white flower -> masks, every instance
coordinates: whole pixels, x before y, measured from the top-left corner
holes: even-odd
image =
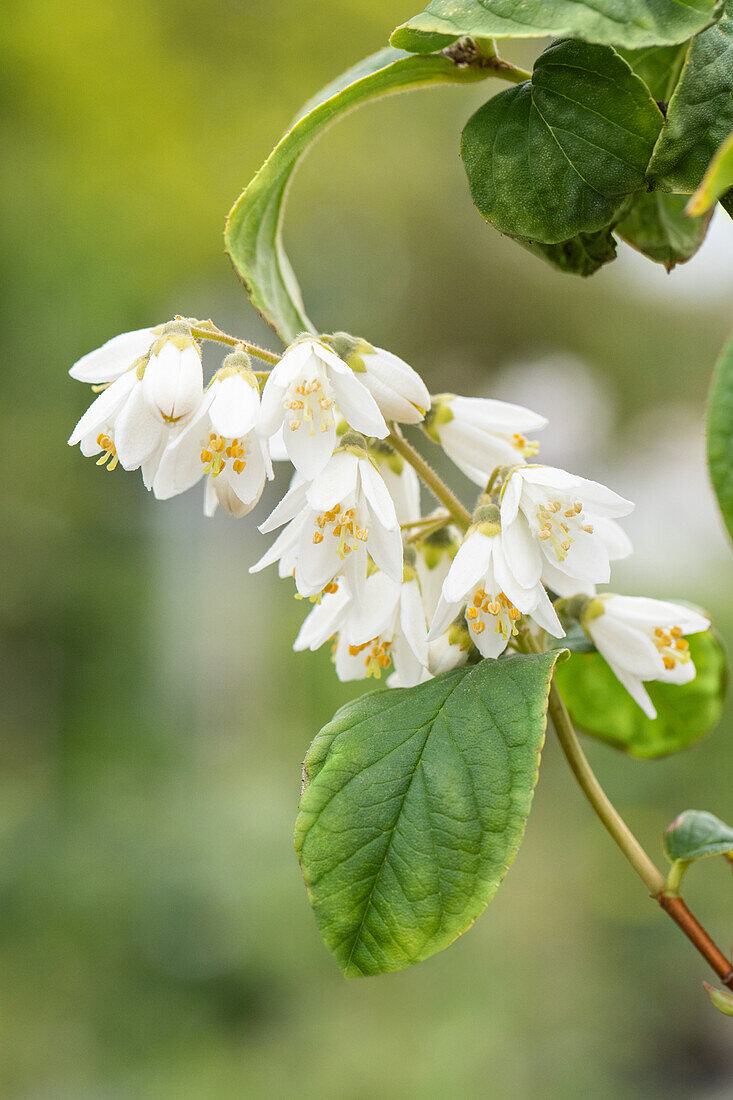
[[[493,471],[500,466],[513,466],[536,454],[538,449],[536,442],[527,440],[525,433],[541,430],[548,423],[545,418],[523,407],[496,400],[473,398],[445,394],[433,399],[433,407],[426,421],[426,433],[439,444],[464,474],[475,483],[484,487]]]
[[[163,332],[163,325],[155,328],[145,328],[121,334],[112,338],[100,347],[79,359],[69,371],[70,376],[76,380],[95,385],[106,384],[114,381],[127,371],[140,359],[146,356],[155,340]]]
[[[525,466],[514,469],[503,487],[501,499],[501,539],[504,556],[517,583],[526,588],[532,588],[542,579],[560,595],[573,595],[584,584],[606,583],[610,576],[610,559],[628,554],[631,545],[619,528],[607,520],[629,514],[634,505],[602,485],[549,466]]]
[[[300,594],[308,597],[319,593],[337,576],[344,575],[356,600],[362,602],[369,555],[379,568],[396,581],[401,581],[403,568],[401,535],[393,503],[383,481],[366,455],[366,451],[347,434],[344,438],[344,447],[333,456],[324,470],[310,483],[297,478],[286,495],[259,529],[265,533],[285,524],[289,525],[271,549],[250,571],[256,572],[286,555],[293,566],[296,585]]]
[[[142,357],[123,368],[123,372],[105,388],[80,419],[68,441],[71,446],[78,444],[86,456],[101,455],[98,464],[108,463],[108,469],[113,469],[119,462],[127,471],[142,468],[143,482],[150,489],[173,426],[183,423],[201,397],[202,389],[201,361],[197,348],[193,353],[197,365],[193,365],[190,354],[182,355],[174,346],[173,353],[166,353],[162,368],[154,371],[155,393],[164,398],[174,397],[166,406],[152,408],[144,380],[151,365]],[[86,364],[84,371],[85,376],[110,374],[114,368],[108,356]],[[178,334],[158,336],[152,347],[154,355],[162,354],[169,342],[183,339]],[[176,364],[185,380],[179,389],[175,386],[175,369]],[[114,372],[119,370],[123,358],[115,356]],[[183,397],[179,408],[176,404],[178,392]]]
[[[473,642],[484,657],[498,657],[505,649],[511,637],[517,634],[516,622],[524,614],[530,615],[538,625],[556,637],[561,637],[565,634],[540,580],[525,588],[518,585],[506,562],[497,523],[480,522],[471,528],[451,564],[431,626],[429,636],[431,641],[439,637],[454,620],[462,607],[468,604],[465,614]]]
[[[372,394],[385,419],[408,423],[417,423],[423,420],[431,404],[429,392],[419,374],[403,360],[385,349],[372,346],[366,341],[343,332],[339,332],[322,339],[351,367]]]
[[[267,478],[274,476],[267,443],[256,430],[259,408],[259,393],[256,380],[251,371],[238,369],[226,363],[235,357],[231,355],[206,392],[197,412],[170,443],[164,452],[152,486],[157,499],[167,499],[190,488],[206,476],[204,512],[212,516],[218,504],[229,514],[239,517],[247,514],[259,501]]]
[[[295,643],[294,649],[316,649],[338,632],[338,639],[335,649],[335,668],[340,681],[351,681],[373,677],[377,679],[393,664],[400,686],[413,686],[423,680],[428,659],[427,628],[417,577],[410,570],[406,570],[405,580],[400,584],[379,570],[366,579],[362,604],[352,599],[345,581],[340,581],[336,592],[326,595],[307,617]]]
[[[445,527],[419,541],[416,547],[417,555],[416,565],[428,622],[432,621],[442,592],[442,588],[458,549],[459,542],[452,527]]]
[[[188,330],[187,332],[173,332],[162,336],[154,343],[143,377],[143,391],[153,416],[169,424],[179,423],[197,408],[203,396],[203,373],[200,349]]]
[[[463,666],[470,655],[472,643],[464,624],[454,622],[435,640],[429,642],[428,651],[428,670],[433,677]]]
[[[706,631],[710,625],[710,620],[701,614],[676,604],[653,599],[607,594],[591,600],[583,615],[582,624],[586,632],[623,686],[650,718],[657,718],[656,710],[644,686],[643,681],[656,680],[673,684],[683,684],[695,679],[696,671],[684,635]]]
[[[336,407],[352,428],[367,435],[383,438],[388,434],[387,426],[371,394],[342,359],[317,339],[308,337],[292,344],[269,375],[263,392],[261,412],[261,432],[272,437],[283,424],[285,446],[293,464],[304,477],[312,479],[323,470],[333,453],[336,443]]]

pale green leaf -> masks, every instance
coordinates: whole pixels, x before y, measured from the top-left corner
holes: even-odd
[[[559,666],[556,672],[556,682],[573,721],[580,730],[636,757],[648,759],[664,756],[684,750],[713,729],[720,721],[727,682],[727,666],[723,646],[712,631],[689,637],[690,651],[698,673],[690,684],[672,685],[651,681],[644,684],[659,714],[655,720],[649,719],[622,686],[600,654],[573,653],[567,662]]]
[[[305,761],[305,785],[296,826],[295,843],[319,930],[347,976],[369,975],[400,969],[422,960],[444,948],[469,927],[493,896],[520,846],[535,786],[546,725],[547,699],[556,653],[488,661],[441,676],[415,688],[371,693],[344,707],[315,739]]]
[[[707,451],[709,471],[722,516],[729,533],[733,539],[733,337],[721,355],[713,376],[708,406],[707,435]]]
[[[714,22],[721,12],[722,0],[520,0],[432,0],[424,11],[393,32],[391,41],[394,46],[416,51],[421,48],[425,35],[476,36],[503,38],[573,37],[591,42],[637,48],[683,42]]]
[[[712,814],[706,811],[687,810],[683,812],[667,827],[664,837],[665,854],[671,862],[681,861],[688,862],[715,855],[727,855],[733,853],[733,830]]]
[[[419,87],[444,83],[471,83],[491,76],[490,70],[476,66],[460,66],[441,55],[412,57],[393,49],[386,49],[366,59],[334,81],[307,105],[306,111],[283,138],[232,208],[228,218],[225,233],[226,247],[254,305],[273,326],[286,344],[304,331],[315,331],[306,313],[301,294],[282,242],[282,225],[286,196],[296,164],[313,142],[329,125],[351,110],[371,100]]]
[[[690,200],[686,209],[687,214],[691,217],[699,215],[712,208],[717,200],[721,198],[733,185],[733,134],[732,132],[715,154],[707,170],[699,187]]]
[[[650,179],[662,190],[689,193],[697,189],[714,154],[733,129],[733,0],[729,0],[720,23],[693,39],[684,68],[669,103],[666,120],[649,168]]]
[[[687,262],[698,251],[704,240],[710,223],[711,213],[696,217],[688,217],[685,212],[687,196],[656,191],[639,195],[628,212],[616,226],[615,231],[620,238],[650,259],[664,265],[669,272],[678,264]]]
[[[628,196],[646,188],[645,173],[663,118],[644,83],[612,48],[567,40],[552,44],[537,60],[531,80],[495,96],[470,119],[463,133],[462,152],[475,204],[484,217],[503,233],[540,244],[560,244],[582,233],[595,233],[607,229],[624,208]]]

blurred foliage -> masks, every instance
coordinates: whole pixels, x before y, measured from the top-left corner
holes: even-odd
[[[451,950],[410,972],[374,981],[345,983],[319,941],[291,845],[302,759],[311,737],[353,690],[336,683],[325,654],[296,656],[288,648],[303,611],[284,586],[245,573],[259,551],[253,525],[203,521],[198,494],[155,508],[135,476],[109,475],[64,446],[86,396],[64,374],[70,362],[111,335],[179,312],[202,315],[276,345],[246,303],[222,251],[225,212],[305,99],[344,67],[383,44],[388,30],[412,12],[386,0],[276,0],[131,0],[127,3],[10,0],[0,25],[4,210],[0,228],[3,444],[0,716],[0,1096],[85,1100],[105,1096],[186,1100],[295,1095],[317,1098],[491,1096],[699,1097],[724,1095],[733,1062],[726,1022],[711,1015],[701,988],[702,965],[650,905],[575,793],[550,742],[525,845],[493,909]],[[302,171],[289,213],[288,240],[313,315],[325,328],[358,331],[406,356],[437,386],[449,368],[461,389],[484,388],[509,359],[562,351],[592,363],[623,415],[681,394],[700,405],[730,310],[701,296],[684,312],[674,294],[649,301],[634,283],[601,274],[586,282],[557,275],[489,230],[472,209],[458,155],[458,130],[487,93],[463,89],[392,101],[361,113],[324,139]],[[591,745],[603,777],[656,854],[663,824],[683,805],[701,805],[730,819],[729,770],[721,765],[725,733],[688,755],[653,765],[633,764]],[[730,938],[730,885],[724,869],[700,870],[690,894],[722,941]],[[696,598],[714,595],[723,627],[731,623],[730,597],[713,577],[695,576]],[[570,435],[594,427],[570,423]]]

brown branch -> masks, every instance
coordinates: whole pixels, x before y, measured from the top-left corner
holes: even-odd
[[[720,979],[729,989],[733,990],[733,965],[718,947],[679,895],[668,895],[662,892],[656,899],[662,908],[674,921],[708,963]]]

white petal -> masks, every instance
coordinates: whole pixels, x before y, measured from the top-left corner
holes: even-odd
[[[374,524],[370,527],[366,548],[376,565],[396,581],[401,583],[403,574],[403,551],[401,535],[399,529],[387,530],[378,524]]]
[[[648,635],[621,622],[608,614],[603,614],[588,620],[586,628],[594,643],[601,654],[608,662],[623,668],[642,679],[655,679],[664,669],[663,662],[658,650]]]
[[[288,524],[275,540],[259,561],[250,567],[249,572],[256,573],[277,562],[282,558],[288,558],[294,553],[300,538],[300,533],[304,519],[304,515]]]
[[[670,602],[641,597],[610,595],[604,601],[606,613],[640,628],[653,629],[657,627],[670,628],[678,625],[684,634],[697,633],[709,629],[710,621],[707,617],[689,608]]]
[[[167,436],[168,430],[161,420],[154,417],[150,411],[141,386],[136,386],[115,421],[114,440],[120,464],[127,470],[137,469],[156,449]]]
[[[650,719],[656,719],[657,712],[639,676],[608,661],[609,667],[622,685]]]
[[[351,369],[347,367],[345,372],[330,372],[330,378],[338,408],[350,426],[357,431],[376,438],[385,438],[389,433],[386,423],[371,393],[358,379]]]
[[[442,595],[441,596],[431,623],[428,635],[428,641],[432,642],[441,637],[456,618],[461,610],[464,602],[448,603]]]
[[[505,482],[502,490],[500,508],[502,528],[508,528],[518,515],[523,486],[521,477],[517,471]]]
[[[211,477],[207,476],[204,489],[204,504],[203,508],[204,514],[207,518],[212,518],[216,512],[219,503],[217,494]],[[254,567],[250,571],[254,571]]]
[[[368,577],[365,585],[362,605],[353,605],[350,611],[347,623],[343,632],[350,644],[359,646],[387,632],[392,632],[397,618],[401,587],[399,583],[380,571]]]
[[[577,595],[584,595],[591,597],[597,593],[593,582],[583,581],[573,577],[569,577],[561,571],[546,558],[544,558],[542,569],[542,584],[560,597],[567,598]]]
[[[400,604],[400,624],[405,638],[416,658],[423,667],[428,667],[428,656],[427,627],[424,610],[419,587],[417,580],[405,582],[401,587]]]
[[[313,481],[306,494],[309,506],[318,512],[330,510],[356,492],[359,462],[355,455],[347,451],[340,451],[334,455],[327,465]]]
[[[285,415],[284,403],[286,391],[286,385],[280,382],[276,375],[277,367],[275,367],[266,380],[261,399],[259,418],[259,428],[265,436],[273,436],[281,429]]]
[[[494,659],[499,657],[504,651],[508,644],[508,637],[505,637],[500,633],[490,629],[486,629],[480,634],[472,634],[473,640],[483,657]]]
[[[269,437],[268,444],[272,462],[284,461],[288,461],[289,457],[285,445],[283,434],[283,425],[277,431]],[[260,421],[260,430],[262,430],[261,425]]]
[[[153,484],[153,492],[157,499],[164,500],[190,489],[205,474],[204,463],[200,460],[204,442],[208,439],[209,422],[208,417],[207,404],[210,400],[210,391],[204,397],[200,413],[193,419],[176,435],[171,437],[162,456]]]
[[[377,523],[388,530],[395,530],[399,528],[394,503],[383,480],[368,459],[359,459],[358,464],[361,486],[370,509]]]
[[[484,431],[511,435],[518,433],[542,430],[548,423],[546,418],[524,407],[492,399],[470,398],[456,396],[449,401],[449,406],[456,419],[467,422]]]
[[[155,329],[145,328],[125,333],[112,338],[100,347],[79,359],[69,371],[71,377],[79,381],[94,384],[101,384],[116,380],[132,366],[135,361],[146,354],[156,338]]]
[[[228,439],[241,438],[248,435],[255,427],[258,417],[260,401],[258,391],[240,374],[234,374],[218,381],[216,394],[210,408],[210,417],[215,432]]]
[[[293,645],[295,651],[309,650],[314,651],[327,642],[338,631],[351,600],[347,587],[342,582],[336,592],[325,595],[319,603],[315,605],[304,621]]]
[[[315,430],[308,421],[303,421],[295,431],[286,423],[283,434],[286,450],[294,466],[305,478],[312,479],[316,477],[324,470],[332,456],[336,445],[336,429],[332,420],[325,431]]]
[[[595,534],[602,540],[611,561],[621,560],[630,556],[633,551],[631,540],[621,526],[615,520],[602,518],[594,520]]]
[[[561,638],[566,635],[554,608],[543,587],[539,586],[538,600],[530,614],[534,621],[544,630],[556,638]]]
[[[610,567],[607,550],[602,540],[594,534],[583,531],[575,531],[573,535],[573,540],[564,562],[559,560],[549,540],[541,543],[543,552],[550,563],[569,576],[596,584],[606,584],[610,577]]]
[[[131,372],[125,374],[99,394],[79,420],[68,441],[69,445],[74,446],[78,444],[84,436],[102,428],[115,416],[122,407],[133,389],[138,383],[135,373]]]
[[[226,478],[233,492],[239,500],[251,510],[258,502],[262,495],[266,479],[266,472],[262,454],[256,439],[246,459],[244,470],[238,473],[231,469],[228,463],[217,479]]]
[[[542,553],[531,533],[525,517],[520,513],[507,527],[502,524],[501,539],[503,554],[508,568],[519,586],[526,589],[531,589],[539,582],[542,571]]]
[[[439,428],[439,436],[444,450],[455,464],[475,483],[484,488],[490,475],[497,466],[514,465],[523,462],[524,458],[509,441],[485,433],[469,425],[463,425],[454,420]]]
[[[442,593],[448,604],[463,601],[479,582],[489,572],[494,544],[494,539],[476,530],[468,535],[460,547],[451,565],[443,585]]]
[[[531,466],[521,472],[526,484],[533,484],[577,496],[586,509],[601,517],[621,517],[629,514],[634,508],[634,504],[620,496],[602,484],[569,473],[561,469],[544,466]]]
[[[160,415],[169,421],[177,421],[193,412],[202,400],[203,392],[203,374],[200,353],[195,343],[189,341],[182,349],[175,341],[180,338],[173,337],[166,340],[159,352],[151,357],[145,370],[142,382],[143,392],[152,413]]]
[[[292,479],[290,487],[283,498],[266,519],[258,528],[263,533],[267,533],[288,522],[306,509],[306,495],[308,484],[297,476]]]

